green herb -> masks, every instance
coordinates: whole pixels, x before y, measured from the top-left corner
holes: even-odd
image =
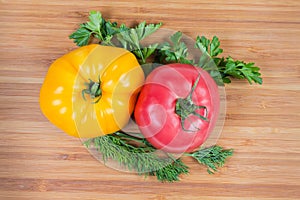
[[[262,80],[261,75],[259,72],[260,68],[259,68],[253,63],[246,63],[242,61],[236,60],[229,56],[227,58],[221,57],[217,57],[224,51],[220,47],[220,41],[215,35],[211,41],[204,36],[197,36],[196,41],[194,47],[200,50],[200,58],[198,62],[193,61],[195,60],[188,59],[189,55],[188,49],[186,44],[182,40],[182,32],[177,32],[170,37],[171,43],[166,42],[160,45],[160,49],[157,57],[159,62],[165,61],[167,63],[173,62],[180,63],[190,64],[201,67],[210,72],[211,75],[219,84],[218,75],[220,73],[224,83],[231,83],[231,78],[246,79],[251,84],[253,82],[257,83],[262,84]],[[211,61],[212,59],[213,63]]]
[[[197,36],[197,41],[194,46],[196,48],[200,50],[199,54],[200,56],[198,63],[193,59],[189,59],[189,52],[187,46],[184,41],[182,41],[182,32],[177,32],[170,37],[171,43],[166,42],[161,45],[156,57],[157,62],[171,63],[173,62],[178,63],[189,64],[200,67],[207,71],[216,82],[219,85],[223,85],[223,81],[219,71],[215,63],[212,59],[208,52],[211,52],[212,55],[217,55],[223,51],[217,47],[221,44],[216,42],[218,41],[217,37],[212,38],[214,43],[210,44],[210,41],[203,36],[201,37]],[[202,45],[202,43],[205,44],[206,45]]]
[[[224,51],[220,47],[220,43],[219,39],[215,36],[213,37],[212,41],[203,36],[198,36],[196,40],[195,48],[199,48],[202,52],[206,51],[208,54],[213,60],[218,68],[218,70],[220,73],[222,77],[224,83],[230,83],[231,79],[229,78],[247,79],[250,84],[253,82],[260,84],[262,84],[262,80],[261,75],[259,72],[260,68],[254,65],[256,64],[252,63],[246,63],[242,61],[236,60],[229,56],[227,58],[221,57],[216,57]],[[201,57],[200,60],[198,64],[198,66],[202,66]]]
[[[112,159],[118,162],[121,166],[126,168],[129,170],[136,171],[138,174],[148,176],[156,176],[159,181],[166,182],[171,182],[179,180],[179,175],[188,173],[188,167],[179,159],[174,159],[166,155],[160,156],[155,153],[156,149],[148,142],[144,139],[131,136],[121,132],[116,132],[116,133],[100,137],[89,139],[83,144],[88,147],[94,147],[102,154],[102,158],[105,163],[108,159]]]
[[[175,34],[170,37],[171,43],[166,42],[160,45],[159,50],[160,57],[159,62],[163,62],[164,59],[167,63],[168,63],[172,62],[190,64],[193,64],[193,61],[188,59],[188,49],[185,43],[181,41],[182,35],[182,33],[180,32],[176,32]]]
[[[262,80],[261,75],[259,72],[260,68],[256,66],[255,67],[255,63],[246,63],[243,61],[235,60],[231,57],[230,56],[226,58],[227,59],[222,58],[216,63],[221,74],[224,82],[226,83],[230,83],[231,82],[230,77],[236,78],[239,79],[247,79],[250,84],[253,82],[260,84],[262,84]]]
[[[129,32],[126,32],[117,36],[119,36],[119,41],[124,42],[123,46],[127,48],[128,44],[130,47],[130,48],[134,49],[140,46],[139,42],[156,31],[158,29],[161,27],[162,23],[154,24],[148,24],[148,26],[144,20],[143,22],[139,23],[135,28],[131,28]]]
[[[154,152],[157,150],[145,139],[132,136],[122,132],[116,132],[116,133],[100,137],[89,139],[83,143],[88,148],[94,147],[101,153],[103,161],[106,162],[110,159],[117,161],[121,166],[126,168],[129,170],[134,171],[141,175],[149,176],[156,176],[159,181],[166,182],[171,182],[178,181],[181,174],[186,174],[189,172],[188,167],[184,164],[180,158],[176,159],[171,156],[171,154],[165,154],[164,156],[160,156]],[[190,153],[185,153],[184,156],[190,156],[197,160],[201,164],[207,166],[207,170],[209,174],[216,172],[218,167],[223,166],[227,158],[233,154],[233,149],[225,150],[219,146],[213,146],[208,148],[203,149]]]
[[[212,41],[203,36],[197,36],[195,46],[195,48],[197,48],[201,50],[201,52],[207,52],[212,58],[216,58],[215,57],[223,52],[223,49],[219,48],[220,44],[219,40],[215,35],[212,40]]]
[[[157,170],[150,172],[149,171],[149,175],[156,176],[159,181],[163,182],[167,181],[170,182],[179,181],[179,175],[182,174],[186,174],[190,171],[188,171],[188,166],[185,165],[181,160],[182,159],[175,159],[173,162]]]
[[[89,14],[89,21],[80,25],[80,27],[73,33],[69,37],[79,46],[88,45],[92,38],[98,39],[99,43],[106,45],[117,46],[112,40],[114,36],[115,36],[122,47],[134,53],[141,64],[145,64],[147,59],[158,50],[157,57],[160,63],[164,62],[166,63],[175,62],[195,65],[201,67],[210,72],[217,82],[217,73],[220,73],[224,83],[230,83],[232,78],[242,79],[246,79],[250,84],[254,83],[262,84],[261,74],[259,72],[260,68],[253,63],[246,63],[242,61],[236,60],[229,56],[227,58],[221,57],[217,57],[224,51],[220,47],[220,42],[217,36],[214,36],[211,41],[204,36],[197,36],[195,45],[194,47],[200,50],[201,55],[199,61],[197,62],[188,58],[189,54],[187,46],[182,40],[182,32],[177,32],[170,37],[171,43],[166,42],[162,44],[152,44],[146,47],[141,45],[141,41],[153,33],[161,27],[162,23],[154,24],[146,24],[146,21],[139,23],[135,28],[130,28],[123,24],[118,26],[117,22],[111,22],[103,18],[101,12],[91,11]],[[209,62],[212,58],[214,62],[214,66]],[[214,69],[216,64],[217,69]]]
[[[150,57],[156,50],[158,46],[158,42],[157,44],[151,44],[147,47],[142,47],[142,48],[140,47],[137,49],[132,50],[132,51],[139,60],[140,63],[142,64],[146,64],[146,59]]]
[[[103,18],[100,12],[92,11],[89,14],[89,21],[85,23],[80,24],[80,27],[73,33],[69,36],[70,39],[74,39],[74,42],[79,46],[83,46],[89,44],[90,40],[94,38],[98,39],[99,43],[101,43],[107,45],[113,45],[111,41],[113,36],[114,35],[123,31],[128,31],[126,30],[130,29],[123,24],[118,27],[117,23],[108,21]]]
[[[143,47],[140,43],[143,39],[155,32],[155,31],[161,27],[162,23],[154,24],[148,24],[147,26],[145,21],[138,24],[135,28],[131,28],[129,31],[121,32],[117,34],[117,38],[124,48],[127,49],[135,54],[135,55],[139,60],[141,64],[145,64],[148,57],[153,54],[156,49],[158,45],[159,44],[152,44],[147,47]]]
[[[193,157],[195,159],[201,164],[205,165],[207,168],[207,172],[210,174],[212,174],[217,171],[217,167],[222,167],[228,157],[233,155],[233,150],[231,149],[226,150],[219,146],[212,146],[212,147],[201,149],[192,153],[186,153],[185,155]]]
[[[146,63],[146,59],[154,52],[158,45],[159,44],[152,44],[147,47],[142,47],[140,41],[155,32],[163,23],[153,24],[146,24],[145,21],[140,23],[134,28],[130,28],[123,24],[118,26],[117,22],[112,22],[105,20],[100,12],[92,11],[89,14],[89,21],[80,25],[80,27],[73,33],[68,37],[75,40],[73,41],[79,46],[83,46],[89,44],[92,38],[98,39],[98,42],[105,45],[116,46],[116,45],[112,40],[114,35],[124,48],[129,50],[133,52],[139,60],[141,64]]]

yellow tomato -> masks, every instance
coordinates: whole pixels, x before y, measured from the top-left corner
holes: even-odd
[[[83,138],[90,138],[112,133],[121,129],[127,124],[131,114],[133,112],[134,106],[138,92],[144,81],[144,74],[134,55],[128,51],[122,48],[98,45],[94,44],[78,48],[56,60],[50,67],[40,91],[40,106],[43,113],[52,123],[70,135]]]

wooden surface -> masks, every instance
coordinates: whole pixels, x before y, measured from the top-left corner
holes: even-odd
[[[155,1],[80,1],[70,0],[66,1],[56,0],[1,0],[0,7],[0,135],[0,199],[133,199],[290,199],[300,199],[300,187],[300,69],[299,47],[300,39],[300,0],[253,0],[211,1],[192,0],[187,2],[174,0],[160,4]],[[209,176],[203,167],[188,159],[185,160],[191,169],[190,175],[184,175],[179,183],[158,183],[155,178],[146,178],[134,174],[120,172],[106,167],[94,159],[82,145],[79,140],[68,136],[55,127],[41,114],[38,101],[39,91],[49,65],[57,58],[75,47],[68,35],[74,31],[78,24],[87,21],[88,10],[100,10],[106,18],[131,25],[144,20],[148,22],[164,22],[164,27],[182,31],[192,37],[203,34],[209,37],[216,35],[220,38],[224,53],[245,61],[252,61],[261,67],[264,81],[263,85],[249,85],[244,81],[236,81],[226,86],[227,98],[227,109],[226,122],[218,144],[228,148],[235,148],[235,154],[218,173]]]

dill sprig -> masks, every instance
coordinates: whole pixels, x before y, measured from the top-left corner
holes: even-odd
[[[140,138],[134,137],[122,132],[116,132],[116,133],[94,138],[89,139],[83,143],[87,147],[94,147],[97,151],[101,153],[104,163],[111,159],[118,162],[120,166],[125,168],[131,171],[134,171],[141,175],[149,176],[156,176],[159,181],[165,182],[169,182],[178,181],[181,174],[188,174],[188,167],[179,159],[175,159],[162,152],[157,153],[157,149],[156,149],[148,142],[144,138]]]
[[[222,167],[225,163],[225,162],[228,157],[233,155],[233,149],[223,149],[222,147],[218,146],[215,145],[208,148],[202,149],[199,150],[192,153],[186,153],[187,156],[191,156],[201,164],[207,167],[207,172],[210,174],[214,174],[212,173],[216,172],[218,167]]]
[[[139,175],[152,176],[156,176],[159,181],[164,182],[172,182],[180,180],[180,174],[189,174],[189,167],[182,162],[181,158],[173,158],[171,154],[164,153],[160,150],[157,154],[157,149],[150,144],[145,138],[140,138],[129,135],[123,132],[116,132],[116,133],[94,138],[89,139],[84,142],[84,145],[89,148],[94,147],[102,156],[104,163],[111,159],[118,162],[120,166],[132,171],[136,171]],[[185,153],[184,156],[190,156],[197,160],[201,164],[207,167],[208,174],[211,174],[217,171],[217,168],[223,166],[227,158],[232,155],[233,151],[232,149],[226,150],[219,146],[212,146],[208,148],[201,149],[191,153]]]

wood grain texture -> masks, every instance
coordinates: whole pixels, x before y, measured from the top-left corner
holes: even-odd
[[[300,66],[300,0],[262,0],[202,1],[192,0],[188,2],[172,0],[159,4],[155,1],[82,1],[70,0],[66,1],[56,0],[2,0],[0,4],[0,168],[0,199],[133,199],[231,199],[300,199],[300,193]],[[235,148],[235,154],[217,174],[208,176],[204,168],[189,159],[185,159],[191,170],[190,174],[182,177],[181,183],[159,183],[152,177],[145,178],[131,173],[124,173],[106,167],[94,159],[82,145],[79,140],[68,136],[49,123],[40,111],[38,102],[39,90],[50,63],[76,46],[67,37],[79,24],[86,21],[89,10],[100,10],[106,18],[131,25],[144,20],[148,22],[164,22],[164,27],[182,31],[192,37],[203,34],[209,37],[216,35],[220,38],[224,53],[245,61],[252,61],[261,67],[264,81],[263,85],[249,85],[244,81],[236,81],[226,86],[227,100],[227,109],[226,122],[218,144],[228,148]]]

